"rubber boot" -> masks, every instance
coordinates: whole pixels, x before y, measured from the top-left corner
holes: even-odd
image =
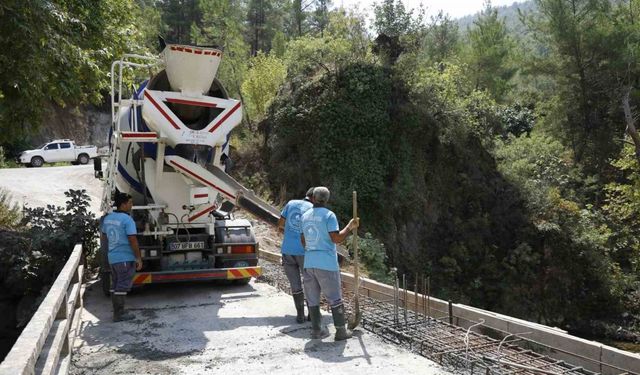
[[[294,294],[293,293],[293,297],[295,306],[297,312],[297,316],[296,319],[297,323],[305,323],[304,306],[305,302],[304,298],[304,294],[303,292],[299,292]]]
[[[319,306],[310,306],[309,309],[311,320],[312,326],[311,339],[321,339],[326,337],[330,334],[322,328],[322,317]]]
[[[125,310],[124,308],[126,295],[117,295],[112,293],[113,315],[113,321],[115,322],[126,321],[134,319],[136,317],[132,313]]]
[[[336,328],[335,341],[340,341],[348,339],[352,337],[352,332],[346,328],[346,323],[344,305],[340,304],[331,308],[335,327]]]

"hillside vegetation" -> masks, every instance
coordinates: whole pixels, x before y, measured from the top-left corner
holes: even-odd
[[[233,134],[235,177],[274,202],[300,196],[309,186],[326,185],[332,190],[332,206],[343,224],[350,217],[351,190],[359,191],[366,264],[376,278],[386,280],[389,267],[396,267],[410,279],[427,274],[436,296],[564,328],[583,335],[636,341],[640,322],[639,237],[640,139],[635,130],[639,97],[640,0],[534,0],[506,19],[490,4],[470,22],[460,24],[445,15],[427,18],[419,11],[406,10],[399,0],[384,0],[376,5],[370,33],[360,12],[342,9],[331,10],[329,1],[267,0],[111,0],[99,1],[4,2],[0,7],[0,46],[6,51],[26,47],[32,66],[20,65],[24,59],[4,52],[0,66],[0,123],[3,147],[10,151],[29,141],[29,135],[42,124],[42,104],[74,107],[105,100],[109,63],[123,52],[156,53],[155,34],[163,34],[169,41],[221,45],[225,52],[219,75],[232,96],[241,98],[245,107],[244,126]]]

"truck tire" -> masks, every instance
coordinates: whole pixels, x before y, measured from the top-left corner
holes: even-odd
[[[80,154],[78,157],[78,163],[82,165],[86,165],[89,161],[90,159],[88,155],[86,154]]]
[[[36,156],[31,159],[30,164],[33,167],[40,167],[43,165],[44,161],[42,157]]]

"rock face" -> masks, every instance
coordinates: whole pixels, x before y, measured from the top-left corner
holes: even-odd
[[[70,139],[75,141],[78,145],[91,144],[101,147],[107,145],[110,126],[110,111],[107,104],[99,107],[91,105],[87,105],[79,107],[60,107],[52,103],[46,110],[45,120],[41,125],[37,134],[33,135],[33,142],[38,144],[50,141],[54,139]]]

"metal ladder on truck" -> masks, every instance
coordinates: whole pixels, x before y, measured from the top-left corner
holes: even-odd
[[[122,135],[120,128],[119,111],[120,107],[130,106],[133,119],[133,130],[138,131],[137,116],[138,107],[142,104],[142,100],[138,99],[122,99],[122,80],[124,68],[144,68],[151,69],[157,67],[161,60],[157,58],[133,54],[126,54],[119,60],[112,63],[111,70],[111,131],[109,157],[104,177],[106,184],[102,194],[101,211],[108,212],[111,206],[112,198],[116,188],[115,180],[118,173],[118,164],[120,148],[120,142]],[[130,61],[132,59],[146,61],[151,63],[138,63]],[[117,91],[116,90],[116,67],[118,68]]]

